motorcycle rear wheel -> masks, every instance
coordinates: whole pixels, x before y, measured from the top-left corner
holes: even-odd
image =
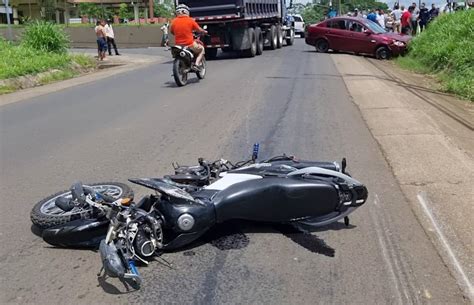
[[[84,208],[76,207],[68,212],[63,211],[55,205],[56,198],[61,197],[72,198],[71,191],[69,190],[65,190],[49,196],[36,203],[31,212],[30,217],[33,224],[37,226],[42,230],[66,223],[78,219],[89,219],[103,216],[98,213],[97,209],[93,209],[91,206],[83,207]],[[102,182],[100,183],[86,184],[95,190],[106,194],[115,198],[129,198],[133,199],[134,194],[132,189],[126,184],[114,182]]]
[[[179,87],[187,85],[188,75],[184,70],[186,69],[186,65],[183,60],[177,59],[175,59],[173,65],[173,73],[174,79],[176,83]]]

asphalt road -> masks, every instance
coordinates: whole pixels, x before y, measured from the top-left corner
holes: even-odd
[[[412,212],[383,156],[350,96],[331,58],[325,54],[318,54],[298,39],[295,46],[266,52],[261,56],[250,59],[227,58],[210,62],[207,77],[204,81],[194,82],[183,88],[176,88],[172,80],[170,62],[158,64],[36,98],[0,107],[1,183],[1,303],[63,304],[68,303],[99,304],[107,303],[248,304],[409,304],[413,303],[460,304],[467,302]],[[171,161],[192,164],[201,156],[211,159],[224,158],[238,160],[248,158],[253,142],[261,142],[261,157],[285,153],[307,159],[335,161],[347,157],[350,173],[368,186],[370,194],[368,203],[354,213],[349,228],[340,223],[325,227],[312,234],[295,233],[287,227],[247,223],[233,223],[217,227],[198,242],[185,249],[162,256],[172,267],[159,258],[140,270],[145,279],[141,291],[127,291],[121,283],[110,279],[96,278],[101,262],[95,251],[51,248],[32,232],[29,214],[33,205],[43,197],[69,187],[72,182],[123,181],[130,177],[159,176],[171,172]],[[137,197],[149,191],[135,186]]]

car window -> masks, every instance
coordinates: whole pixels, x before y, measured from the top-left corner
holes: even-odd
[[[386,33],[385,29],[384,29],[378,24],[370,20],[367,20],[366,24],[365,24],[373,33],[378,34],[382,33]]]
[[[297,22],[302,22],[303,21],[301,17],[295,16],[294,17],[294,21]]]
[[[337,29],[346,30],[346,21],[344,20],[332,20],[327,22],[327,27]]]
[[[363,32],[364,28],[364,26],[358,22],[354,21],[349,21],[348,24],[348,28],[350,31],[357,32]]]

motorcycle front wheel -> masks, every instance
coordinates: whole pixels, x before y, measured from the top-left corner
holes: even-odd
[[[186,65],[184,61],[179,59],[175,59],[173,63],[173,73],[174,79],[176,83],[179,87],[184,86],[187,84],[187,79],[188,77],[187,72],[184,71],[187,69]]]
[[[196,77],[197,75],[198,79],[204,79],[206,74],[207,66],[206,60],[204,57],[202,60],[202,70],[198,72],[196,72]]]
[[[47,197],[35,204],[31,212],[30,216],[32,223],[42,229],[46,229],[78,219],[89,219],[102,216],[97,213],[91,206],[75,207],[70,211],[66,212],[55,205],[55,200],[60,197],[64,197],[68,199],[72,199],[72,195],[70,190],[62,191]],[[96,191],[117,198],[129,198],[133,199],[134,194],[131,188],[126,184],[114,182],[104,182],[100,183],[86,184]]]

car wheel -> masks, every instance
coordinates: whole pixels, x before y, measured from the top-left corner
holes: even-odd
[[[375,52],[375,56],[377,59],[384,60],[390,59],[391,56],[390,51],[387,47],[383,46],[382,46],[378,48],[377,48]]]
[[[329,46],[328,41],[324,39],[321,39],[317,40],[315,45],[317,53],[318,52],[324,53],[328,52]]]

